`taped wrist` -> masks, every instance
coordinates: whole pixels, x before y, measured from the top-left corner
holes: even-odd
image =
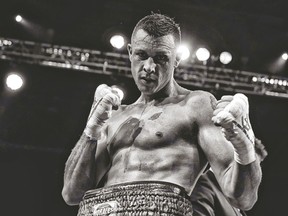
[[[254,147],[252,147],[248,149],[235,149],[234,147],[234,160],[238,163],[244,165],[250,164],[256,160],[256,153]]]
[[[236,127],[234,130],[234,134],[233,136],[231,135],[230,139],[229,139],[232,144],[234,148],[234,160],[238,163],[244,165],[250,164],[256,160],[256,154],[254,144],[254,140],[250,140],[246,133],[243,132],[240,128]]]
[[[94,124],[89,124],[89,120],[88,122],[85,129],[84,130],[85,135],[89,137],[91,139],[95,140],[99,140],[101,139],[102,127],[104,125],[105,121],[102,120],[96,117],[95,116],[96,123]]]
[[[85,130],[84,128],[84,133],[91,139],[97,139],[97,140],[101,139],[101,135],[102,127],[107,119],[110,117],[111,113],[112,106],[110,102],[104,97],[105,98],[101,98],[94,106],[93,104],[87,123]]]

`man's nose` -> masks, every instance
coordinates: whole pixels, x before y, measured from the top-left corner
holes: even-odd
[[[144,66],[144,71],[148,73],[151,73],[155,72],[156,66],[156,65],[152,57],[150,57],[145,61]]]

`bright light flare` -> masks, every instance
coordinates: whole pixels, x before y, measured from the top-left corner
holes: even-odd
[[[15,18],[16,22],[21,22],[23,19],[21,15],[17,15]]]
[[[232,60],[232,56],[231,53],[225,51],[221,53],[219,58],[221,63],[227,65],[225,64],[229,64]]]
[[[196,56],[199,61],[204,61],[208,60],[210,56],[210,52],[205,48],[199,48],[196,52]]]
[[[23,85],[23,79],[21,78],[22,77],[16,74],[10,74],[6,79],[6,83],[7,87],[14,91],[20,89]]]
[[[122,101],[124,97],[124,93],[122,89],[116,85],[115,85],[111,87],[113,90],[117,92],[119,96],[121,101]]]
[[[185,60],[189,58],[190,54],[190,52],[189,48],[185,45],[181,45],[177,48],[177,52],[180,56],[181,60]]]
[[[257,77],[253,77],[252,80],[253,82],[257,82],[258,80],[258,78]]]
[[[125,45],[125,41],[123,36],[119,35],[115,35],[111,37],[110,42],[112,46],[118,49],[120,49]]]
[[[286,61],[288,58],[288,54],[287,53],[283,53],[281,57],[282,57],[282,59]]]

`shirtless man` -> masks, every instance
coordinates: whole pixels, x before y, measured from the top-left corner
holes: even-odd
[[[66,163],[62,195],[68,205],[80,205],[78,215],[101,215],[111,213],[118,214],[133,213],[141,215],[167,214],[178,215],[192,215],[192,208],[186,195],[191,193],[195,184],[208,162],[224,192],[240,209],[250,209],[257,200],[257,192],[261,179],[261,169],[253,145],[253,132],[250,126],[247,107],[247,101],[241,97],[227,97],[217,102],[214,96],[207,92],[201,91],[191,91],[179,86],[173,78],[174,70],[178,67],[180,59],[177,53],[177,47],[180,43],[180,29],[173,19],[160,14],[151,14],[140,20],[134,29],[128,49],[131,65],[132,75],[141,95],[136,102],[130,105],[120,105],[120,99],[117,91],[105,85],[100,85],[96,90],[94,103],[83,134],[73,150]]]

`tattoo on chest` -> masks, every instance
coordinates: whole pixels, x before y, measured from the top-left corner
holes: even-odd
[[[140,120],[136,118],[128,118],[127,120],[120,125],[117,131],[111,141],[111,144],[115,145],[113,146],[118,146],[122,144],[123,143],[125,143],[125,145],[131,146],[138,135],[141,133],[143,125],[142,127]]]
[[[135,140],[141,133],[146,121],[155,121],[160,117],[163,112],[162,111],[153,114],[145,120],[144,119],[142,120],[138,118],[132,117],[128,117],[117,129],[114,133],[109,142],[108,145],[109,152],[114,155],[119,149],[127,147],[131,147],[134,144]],[[155,136],[159,139],[163,138],[163,132],[159,131],[155,131]]]
[[[163,112],[159,112],[154,114],[147,120],[155,120],[159,118],[162,113]]]
[[[216,108],[216,101],[211,95],[210,98],[210,103],[213,110],[217,109]]]

